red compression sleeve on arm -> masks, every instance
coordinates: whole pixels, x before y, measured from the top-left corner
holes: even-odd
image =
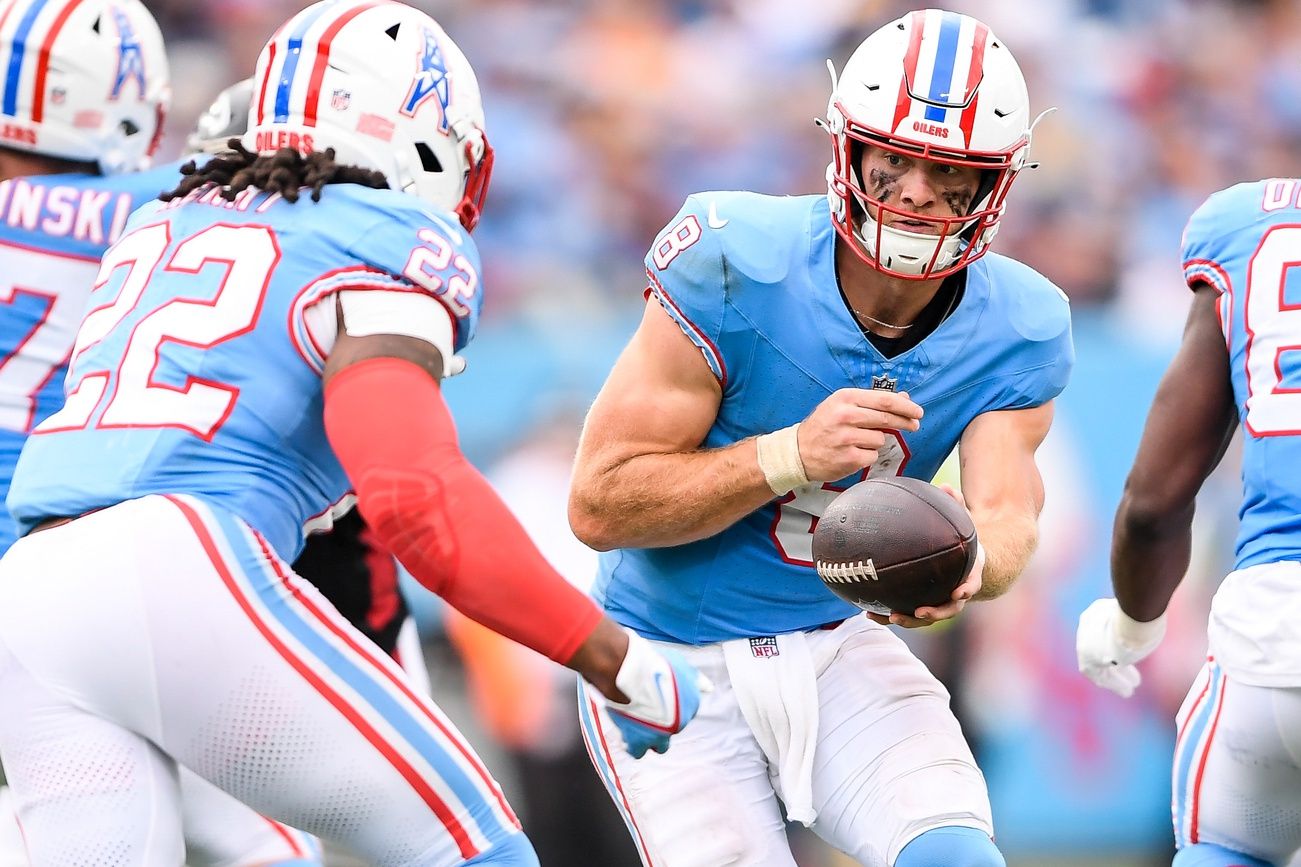
[[[561,663],[567,663],[603,616],[589,598],[571,585],[547,563],[514,517],[479,472],[460,453],[453,422],[435,379],[413,362],[385,357],[364,360],[344,368],[326,385],[324,418],[328,438],[357,492],[359,509],[382,544],[425,586],[472,619]]]

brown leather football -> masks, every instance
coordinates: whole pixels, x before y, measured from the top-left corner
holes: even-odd
[[[953,590],[967,577],[974,564],[977,551],[976,530],[966,510],[946,492],[921,480],[904,477],[881,477],[859,482],[836,497],[819,520],[813,536],[813,556],[818,575],[836,595],[867,611],[885,614],[894,611],[911,614],[919,607],[941,605],[950,600]]]

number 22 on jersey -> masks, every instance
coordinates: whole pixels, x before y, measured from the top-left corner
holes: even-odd
[[[67,400],[63,408],[36,428],[39,433],[82,429],[92,425],[97,428],[150,427],[179,427],[209,442],[233,409],[239,389],[190,375],[180,387],[158,382],[153,377],[168,342],[204,350],[252,330],[257,321],[268,284],[282,253],[270,227],[215,225],[181,241],[165,264],[163,260],[171,244],[169,225],[156,223],[132,232],[110,249],[103,260],[95,286],[96,292],[113,281],[119,271],[124,272],[115,298],[89,311],[78,333],[68,380]],[[197,274],[210,267],[224,270],[213,297],[185,297],[172,293],[140,316],[136,310],[149,300],[147,291],[156,273]],[[109,339],[117,340],[129,316],[133,321],[119,353],[91,352]]]

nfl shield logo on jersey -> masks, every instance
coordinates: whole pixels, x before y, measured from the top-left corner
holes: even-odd
[[[898,378],[885,375],[875,376],[872,377],[872,389],[877,390],[887,390],[892,392],[897,390]]]
[[[342,88],[338,88],[333,90],[331,98],[331,108],[337,111],[343,111],[349,108],[351,101],[351,92]]]
[[[780,655],[778,644],[775,636],[763,636],[761,637],[751,637],[749,640],[753,656],[757,658],[768,658]]]

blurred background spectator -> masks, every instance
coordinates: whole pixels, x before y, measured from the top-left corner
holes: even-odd
[[[1127,703],[1093,688],[1074,671],[1073,636],[1077,613],[1106,586],[1110,521],[1152,392],[1182,326],[1188,297],[1179,269],[1179,238],[1185,219],[1206,194],[1236,181],[1296,173],[1301,143],[1301,5],[1291,0],[1037,0],[951,0],[948,7],[983,18],[1013,50],[1027,74],[1033,109],[1060,108],[1037,128],[1033,151],[1043,167],[1021,176],[994,249],[1026,261],[1057,282],[1073,300],[1079,365],[1042,458],[1048,491],[1040,552],[1018,588],[1002,601],[976,606],[950,634],[909,636],[952,687],[989,779],[1001,844],[1013,865],[1168,864],[1171,843],[1168,771],[1174,711],[1198,665],[1207,599],[1230,561],[1237,492],[1233,454],[1203,495],[1193,580],[1177,595],[1170,639],[1148,666],[1141,694]],[[811,122],[826,111],[828,57],[839,67],[859,40],[879,24],[924,3],[866,0],[414,0],[452,33],[478,70],[497,164],[485,217],[476,233],[485,264],[486,309],[465,375],[447,385],[467,453],[491,474],[561,568],[582,584],[592,567],[563,522],[566,473],[582,413],[643,309],[641,256],[690,191],[742,188],[783,195],[824,191],[830,142]],[[586,812],[570,763],[577,740],[554,730],[556,715],[572,726],[570,684],[505,650],[495,675],[479,639],[457,626],[450,633],[473,655],[464,723],[489,752],[494,738],[516,759],[514,774],[492,761],[537,835],[566,807]],[[195,118],[222,87],[249,74],[264,39],[301,3],[290,0],[147,0],[168,35],[177,92],[163,156],[176,155]],[[417,602],[430,639],[439,701],[465,686],[454,654],[444,652],[440,606],[426,598]],[[621,862],[557,855],[544,867],[615,867]],[[838,865],[835,856],[810,843],[802,851],[802,867]],[[538,803],[536,774],[551,771],[551,803]]]

